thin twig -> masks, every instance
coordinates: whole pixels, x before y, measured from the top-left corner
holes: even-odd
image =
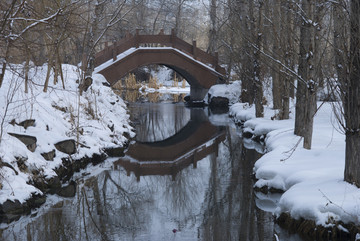
[[[290,153],[286,158],[279,160],[283,162],[284,161],[288,160],[293,154],[297,148],[299,144],[300,144],[302,139],[304,138],[302,137],[300,137],[296,144],[288,151],[282,153],[285,154]]]

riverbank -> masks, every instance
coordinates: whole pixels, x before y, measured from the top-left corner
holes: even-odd
[[[70,194],[64,190],[73,189],[72,184],[66,182],[71,179],[72,174],[91,163],[96,164],[102,161],[109,155],[121,155],[124,147],[134,134],[130,125],[125,103],[105,84],[106,80],[101,75],[94,75],[94,80],[92,86],[80,96],[78,92],[79,69],[75,66],[63,65],[64,83],[59,79],[55,84],[51,75],[47,92],[43,92],[43,86],[46,78],[47,66],[30,68],[28,87],[28,93],[25,93],[25,83],[22,72],[24,67],[20,65],[10,67],[6,72],[3,85],[0,89],[1,130],[0,143],[0,221],[6,222],[14,220],[22,213],[28,213],[30,209],[41,205],[45,200],[46,193],[54,193],[65,196]]]
[[[360,221],[360,189],[348,183],[343,180],[345,160],[345,137],[339,128],[330,103],[318,103],[319,109],[314,120],[313,146],[311,150],[307,150],[302,147],[303,141],[300,137],[293,134],[294,122],[294,115],[288,120],[275,120],[275,111],[270,108],[265,107],[265,118],[255,118],[255,109],[247,104],[237,103],[230,107],[230,114],[235,120],[242,125],[247,137],[260,139],[264,141],[266,148],[266,153],[254,164],[254,171],[257,181],[254,187],[260,191],[275,190],[283,192],[275,211],[275,215],[278,223],[293,232],[299,232],[311,238],[351,237],[353,241],[358,236]],[[295,114],[294,107],[291,112]]]

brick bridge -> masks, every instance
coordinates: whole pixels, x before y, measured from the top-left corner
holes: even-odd
[[[204,112],[203,116],[194,115],[192,114],[189,122],[176,134],[164,140],[155,142],[137,142],[129,147],[125,157],[119,159],[118,161],[114,162],[114,167],[121,166],[126,170],[129,176],[132,171],[139,181],[141,176],[156,175],[171,175],[174,180],[176,175],[183,169],[192,164],[195,168],[197,166],[197,162],[214,152],[217,157],[218,151],[218,147],[221,142],[225,140],[225,128],[212,125],[207,119]]]
[[[218,55],[213,56],[196,47],[196,41],[193,41],[192,45],[177,37],[172,29],[171,35],[165,35],[162,30],[159,35],[140,35],[138,29],[135,35],[127,34],[126,37],[114,43],[110,47],[106,43],[104,49],[96,54],[95,59],[95,73],[102,74],[111,85],[112,85],[132,71],[139,67],[154,64],[164,65],[174,70],[187,80],[190,85],[190,101],[202,101],[209,88],[213,85],[224,82],[226,72],[218,63]]]

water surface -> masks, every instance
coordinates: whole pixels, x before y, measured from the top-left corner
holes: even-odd
[[[177,240],[234,240],[251,241],[276,240],[274,236],[281,236],[280,240],[300,240],[297,236],[289,235],[274,224],[272,211],[279,196],[271,197],[254,192],[252,174],[253,164],[262,155],[254,150],[245,148],[237,129],[226,116],[209,116],[207,109],[197,108],[187,109],[183,103],[164,102],[160,103],[136,102],[128,104],[137,135],[136,140],[132,142],[125,157],[118,159],[110,159],[96,167],[88,169],[86,177],[76,176],[78,187],[75,198],[61,198],[51,195],[45,205],[28,216],[8,225],[2,225],[0,232],[1,240]]]

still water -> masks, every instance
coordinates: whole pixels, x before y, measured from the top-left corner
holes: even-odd
[[[253,164],[262,155],[253,149],[245,148],[239,132],[226,115],[210,115],[208,109],[187,109],[182,102],[167,101],[152,103],[145,100],[128,104],[137,135],[123,158],[107,160],[98,166],[89,168],[73,178],[78,182],[77,195],[73,198],[62,198],[49,195],[47,203],[31,215],[9,225],[2,225],[0,232],[0,240],[156,240],[238,240],[251,241],[276,240],[277,235],[282,240],[301,240],[295,235],[291,236],[274,224],[272,212],[280,196],[270,196],[254,193],[252,174]]]

